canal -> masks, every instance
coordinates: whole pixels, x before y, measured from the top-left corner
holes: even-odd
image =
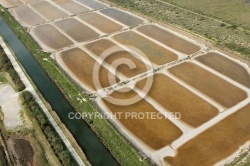
[[[75,112],[74,108],[70,104],[55,83],[51,79],[29,51],[13,32],[4,20],[0,16],[0,35],[4,38],[15,53],[17,58],[28,74],[43,96],[46,100],[52,107],[52,108],[57,114],[68,129],[74,137],[84,152],[89,162],[94,166],[105,166],[103,165],[112,166],[116,166],[120,164],[117,161],[112,155],[109,150],[105,147],[99,138],[96,134],[89,126],[84,120],[74,119],[69,119],[67,115],[71,112]]]

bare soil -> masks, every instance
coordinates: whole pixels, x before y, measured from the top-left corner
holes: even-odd
[[[8,161],[6,156],[4,147],[1,145],[0,146],[0,162],[2,165],[0,166],[7,166],[8,165]]]
[[[14,147],[16,152],[19,157],[19,160],[20,164],[25,165],[33,165],[33,159],[34,153],[33,149],[30,144],[30,142],[24,139],[15,139],[14,142]]]

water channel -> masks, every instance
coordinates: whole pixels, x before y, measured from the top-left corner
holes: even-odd
[[[74,119],[73,120],[68,118],[68,113],[75,112],[74,108],[70,104],[54,82],[51,79],[29,51],[13,32],[4,20],[0,16],[0,35],[4,37],[8,44],[12,49],[14,51],[17,58],[28,74],[43,96],[57,114],[68,129],[74,137],[84,152],[89,162],[94,166],[116,166],[120,164],[117,161],[112,155],[109,150],[105,147],[99,138],[96,134],[88,125],[84,120]]]

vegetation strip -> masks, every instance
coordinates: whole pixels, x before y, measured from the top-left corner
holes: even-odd
[[[88,99],[88,101],[84,103],[80,103],[77,99],[80,97],[89,97],[80,95],[78,94],[83,90],[75,84],[64,72],[59,69],[54,61],[48,61],[50,54],[43,52],[39,46],[25,30],[17,22],[9,13],[6,9],[1,6],[0,8],[1,10],[0,14],[16,34],[46,71],[49,75],[55,82],[64,94],[75,109],[80,112],[87,112],[92,113],[101,111],[92,101]],[[122,165],[138,165],[136,166],[144,165],[142,166],[152,165],[151,160],[147,158],[143,155],[127,140],[115,128],[108,120],[104,119],[91,119],[90,117],[86,117],[86,121],[102,140],[105,145],[110,149],[112,153]]]
[[[25,88],[25,86],[21,80],[19,76],[13,67],[10,60],[8,58],[5,54],[2,47],[0,47],[0,71],[6,72],[10,74],[11,79],[15,85],[18,92],[20,92],[24,90]]]
[[[106,0],[124,8],[132,10],[158,22],[161,22],[174,25],[188,30],[196,34],[198,34],[204,37],[214,41],[218,46],[222,47],[226,47],[232,50],[243,54],[248,57],[250,56],[250,32],[247,30],[241,28],[236,25],[232,24],[226,24],[221,21],[207,17],[191,11],[183,9],[160,0],[143,0],[145,1],[137,0]]]
[[[73,159],[64,143],[63,142],[51,124],[41,108],[35,100],[35,99],[31,93],[27,91],[22,92],[22,94],[24,101],[24,103],[31,112],[32,116],[35,117],[38,122],[39,123],[42,130],[50,144],[54,152],[57,156],[63,165],[73,165],[71,166],[77,165],[76,161]],[[1,53],[0,60],[0,71],[8,72],[18,91],[20,92],[24,90],[25,86],[11,63],[10,59],[7,56],[4,52],[3,48],[1,46],[0,48],[0,55]]]
[[[22,94],[24,101],[24,103],[30,111],[33,117],[35,117],[39,124],[42,130],[50,144],[55,153],[58,157],[62,164],[62,165],[69,166],[67,165],[73,166],[77,166],[77,164],[75,160],[73,159],[64,143],[62,141],[57,133],[51,124],[41,108],[37,103],[35,100],[35,99],[31,93],[27,91],[24,91]]]
[[[12,137],[15,136],[20,137],[20,133],[23,137],[25,134],[25,138],[27,136],[27,132],[32,135],[31,138],[40,140],[36,142],[41,149],[38,153],[41,153],[38,163],[39,162],[43,164],[48,164],[48,160],[50,160],[45,157],[45,148],[42,148],[41,142],[41,138],[37,138],[39,132],[37,127],[33,125],[33,129],[30,130],[27,128],[22,129],[24,125],[20,126],[20,132],[18,127],[10,130],[6,130],[6,128],[3,123],[2,118],[0,121],[1,125],[0,129],[1,133],[0,135],[1,143],[0,147],[3,148],[2,145],[4,145],[4,147],[6,155],[4,159],[2,157],[3,154],[0,155],[2,160],[0,164],[4,165],[13,164],[13,158],[10,159],[11,150],[7,150],[7,145],[6,141]],[[24,90],[25,89],[25,85],[24,84],[21,80],[18,74],[12,64],[10,60],[6,55],[3,48],[0,45],[0,84],[3,83],[11,83],[15,90],[16,91],[20,92]],[[54,157],[54,155],[49,152],[48,152],[51,156],[50,155],[50,159]],[[10,80],[5,76],[9,76],[11,80]],[[0,105],[0,110],[2,114],[2,109]],[[30,121],[33,117],[29,117]],[[24,154],[24,156],[29,156],[29,153],[28,155]],[[22,159],[23,163],[26,159]],[[23,113],[21,113],[21,118],[23,115]],[[44,139],[42,142],[45,143]],[[17,130],[19,132],[14,132]],[[0,116],[4,116],[5,115],[1,115]],[[47,151],[49,148],[48,146]],[[20,162],[18,158],[17,160],[19,161]],[[25,111],[27,111],[26,108]],[[5,73],[7,74],[2,74]]]

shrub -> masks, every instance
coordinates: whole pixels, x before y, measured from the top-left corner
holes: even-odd
[[[24,104],[28,107],[31,113],[36,119],[40,126],[43,132],[51,146],[54,152],[58,157],[62,164],[63,165],[68,166],[68,165],[72,166],[76,166],[77,164],[70,154],[67,148],[64,144],[62,140],[60,138],[57,132],[56,132],[51,124],[47,118],[47,117],[43,112],[43,111],[40,107],[35,100],[35,99],[31,93],[27,91],[24,91],[22,94],[24,100]]]

